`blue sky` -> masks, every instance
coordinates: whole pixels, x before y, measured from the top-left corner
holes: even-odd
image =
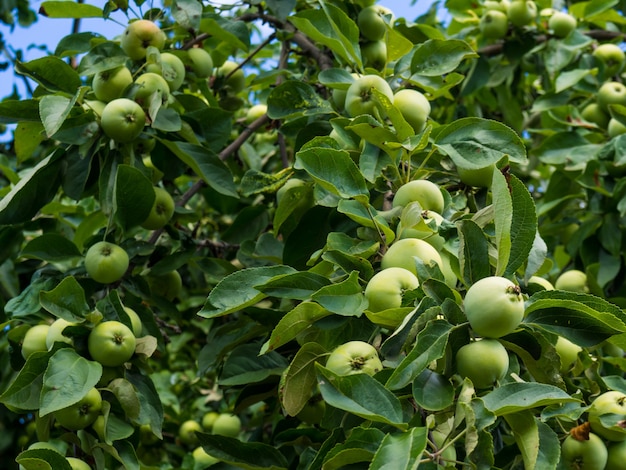
[[[53,51],[60,39],[71,32],[72,21],[64,19],[54,19],[38,16],[38,21],[29,28],[16,27],[12,32],[9,27],[0,24],[0,33],[4,41],[9,46],[9,53],[13,55],[15,50],[22,50],[24,61],[32,60],[47,54],[49,50]],[[112,38],[121,33],[126,22],[126,18],[124,14],[117,12],[112,15],[113,19],[119,21],[96,19],[85,19],[81,21],[81,31],[90,31],[97,32],[108,38]],[[404,17],[412,20],[426,11],[434,0],[417,0],[413,6],[411,0],[380,0],[378,3],[392,9],[397,17]],[[24,90],[22,78],[14,75],[12,67],[4,71],[0,71],[0,98],[7,96],[11,93],[14,85],[18,86],[18,90],[23,96]],[[99,6],[105,5],[103,0],[85,0],[88,3]],[[36,10],[40,2],[31,1],[31,6]],[[232,3],[232,0],[223,2],[213,1],[212,4],[225,3]],[[0,61],[6,61],[6,57],[2,57]]]

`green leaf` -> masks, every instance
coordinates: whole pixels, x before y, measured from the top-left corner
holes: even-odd
[[[307,116],[321,114],[332,114],[334,111],[330,104],[319,96],[311,85],[300,81],[291,80],[283,83],[272,90],[267,98],[268,116],[273,119],[286,119],[303,116]]]
[[[485,407],[497,416],[502,416],[539,407],[566,402],[575,402],[580,400],[571,396],[566,392],[559,388],[551,385],[538,383],[509,383],[496,388],[482,397]]]
[[[253,286],[258,290],[269,296],[283,298],[302,300],[307,300],[314,293],[323,287],[332,283],[325,277],[315,273],[309,272],[295,272],[295,273],[274,277],[269,281],[261,285]]]
[[[526,151],[523,141],[511,128],[499,122],[481,118],[469,117],[459,119],[443,127],[441,131],[436,134],[435,141],[435,146],[451,158],[458,167],[469,169],[480,169],[500,161],[503,157],[507,157],[509,161],[521,164],[527,163]]]
[[[316,292],[311,295],[311,299],[317,302],[330,312],[345,316],[360,316],[368,303],[363,294],[363,290],[359,282],[359,276],[358,271],[353,271],[346,280],[341,282],[322,287]]]
[[[22,250],[21,255],[28,258],[34,258],[46,261],[60,261],[82,256],[81,253],[76,245],[71,241],[59,234],[53,233],[46,233],[31,240]]]
[[[431,362],[440,358],[444,355],[450,333],[454,327],[446,321],[437,320],[431,322],[418,334],[413,348],[396,368],[387,381],[386,386],[391,390],[397,390],[406,386],[416,379],[427,367]]]
[[[132,421],[138,424],[149,424],[153,432],[160,438],[161,429],[163,421],[163,407],[158,393],[150,377],[134,371],[126,371],[125,375],[127,380],[134,386],[134,392],[138,395],[140,406],[139,417]]]
[[[421,459],[426,446],[428,435],[428,429],[425,427],[412,427],[407,432],[396,434],[386,434],[369,467],[370,470],[411,470],[415,468],[416,464]]]
[[[60,184],[60,172],[64,155],[63,150],[58,150],[43,159],[6,194],[0,201],[0,225],[11,225],[23,223],[29,221],[42,207],[53,199]]]
[[[254,343],[241,345],[234,349],[225,361],[222,372],[218,380],[219,384],[223,386],[246,385],[251,383],[260,382],[273,375],[281,375],[288,366],[287,360],[282,356],[276,352],[271,351],[263,355],[259,355],[260,349],[259,345]]]
[[[35,352],[30,355],[26,362],[13,381],[0,396],[0,402],[8,406],[11,406],[20,410],[28,410],[33,411],[39,409],[44,376],[50,357],[54,354],[51,352]]]
[[[357,427],[352,429],[346,441],[333,447],[324,459],[323,470],[334,470],[341,469],[360,463],[370,462],[380,445],[386,435],[380,429]]]
[[[90,312],[90,308],[87,303],[85,293],[82,287],[73,276],[68,276],[63,279],[55,288],[49,291],[41,291],[39,297],[42,307],[58,318],[62,318],[70,322],[82,322],[86,314]]]
[[[401,404],[397,397],[376,380],[367,374],[361,373],[344,376],[338,375],[316,363],[319,387],[323,397],[327,404],[371,421],[389,424],[401,430],[406,430],[408,426],[404,421]]]
[[[369,193],[365,179],[347,151],[318,147],[313,147],[299,151],[296,155],[295,169],[304,169],[321,187],[340,198],[349,199],[353,198],[366,205],[369,200]]]
[[[626,331],[626,315],[620,308],[601,298],[593,295],[555,290],[556,291],[540,291],[531,296],[526,304],[524,322],[530,326],[534,326],[565,337],[571,341],[583,347],[590,347],[598,344],[612,336]]]
[[[328,353],[323,347],[316,343],[311,342],[305,344],[299,349],[288,368],[285,372],[280,395],[282,405],[286,413],[291,416],[297,415],[303,408],[311,396],[316,386],[316,375],[315,364],[319,358],[324,356]]]
[[[155,200],[155,193],[152,182],[138,169],[128,165],[121,164],[117,166],[114,191],[115,195],[114,208],[115,216],[124,231],[143,223],[149,215]]]
[[[536,468],[555,469],[560,459],[560,445],[558,437],[554,431],[546,424],[540,421],[530,412],[526,411],[516,413],[512,413],[505,416],[505,420],[512,430],[517,445],[521,452],[525,468]]]
[[[212,36],[221,40],[230,46],[235,47],[244,51],[248,51],[250,44],[250,32],[245,22],[230,18],[222,14],[205,12],[200,23],[200,30],[208,33]]]
[[[0,101],[0,123],[5,124],[14,124],[22,121],[33,122],[41,122],[41,118],[39,112],[39,100],[32,99],[28,100],[10,100]]]
[[[43,1],[38,12],[46,17],[53,18],[103,18],[104,14],[102,9],[93,5],[66,1]]]
[[[175,0],[172,9],[171,7],[172,16],[178,25],[188,31],[199,29],[202,15],[202,5],[196,1],[192,0]]]
[[[379,232],[384,239],[387,244],[391,243],[395,238],[395,232],[390,228],[388,223],[383,216],[382,217],[374,207],[368,204],[364,206],[360,201],[352,200],[346,200],[344,199],[339,202],[337,209],[340,212],[344,214],[354,221],[365,227],[368,227],[374,229]]]
[[[235,438],[228,437],[197,432],[196,434],[203,449],[210,455],[220,460],[237,468],[247,470],[285,470],[289,467],[286,458],[279,450],[272,446],[258,442],[243,442]]]
[[[274,350],[294,339],[303,331],[319,320],[332,314],[320,305],[313,302],[302,302],[284,316],[272,331],[271,337],[264,345],[261,351],[263,353]]]
[[[15,66],[15,71],[32,79],[51,92],[62,92],[73,96],[82,84],[81,78],[78,74],[69,64],[58,57],[52,56],[47,56],[25,63],[21,62],[17,62]]]
[[[228,196],[239,198],[237,191],[233,181],[233,175],[227,166],[213,153],[208,149],[201,146],[179,141],[171,141],[161,140],[161,142],[183,162],[187,165],[213,189],[219,193]]]
[[[455,391],[453,386],[449,379],[442,375],[429,369],[424,369],[412,383],[413,396],[418,404],[423,408],[430,411],[440,411],[450,406],[454,403]]]
[[[504,274],[505,277],[509,277],[528,260],[537,236],[537,216],[533,199],[525,184],[514,175],[509,175],[509,186],[511,193],[512,213],[512,217],[510,229],[511,241],[510,252],[508,262]]]
[[[512,242],[511,227],[513,216],[513,205],[511,196],[507,182],[504,176],[498,171],[493,172],[492,188],[494,215],[495,238],[497,253],[496,275],[501,276],[503,275],[509,262]]]
[[[288,266],[278,265],[276,266],[250,268],[237,271],[227,276],[214,287],[207,298],[206,302],[198,315],[207,318],[211,318],[226,315],[241,310],[258,302],[267,296],[253,286],[261,285],[277,276],[295,273],[296,270]]]
[[[72,405],[81,400],[98,382],[102,375],[102,367],[98,362],[86,360],[71,348],[61,348],[51,357],[43,378],[43,385],[41,394],[39,415],[43,416]]]
[[[289,14],[296,6],[297,0],[266,0],[267,5],[274,15],[280,19],[285,20]]]
[[[478,280],[491,275],[491,270],[489,258],[489,245],[484,233],[477,223],[468,219],[457,222],[460,243],[459,256],[459,263],[461,271],[463,275],[463,279],[467,285],[471,285]]]
[[[411,61],[411,73],[426,76],[439,77],[454,71],[464,59],[479,57],[469,44],[462,40],[450,39],[430,39],[418,46],[413,55]]]
[[[357,69],[362,69],[363,65],[359,49],[354,47],[359,41],[359,31],[355,22],[336,6],[322,2],[322,8],[316,9],[303,9],[287,19],[299,30],[314,41],[327,47],[343,60],[345,64],[356,65]]]
[[[56,95],[48,95],[41,98],[40,103],[40,116],[48,137],[53,136],[61,127],[65,120],[68,116],[73,106],[75,101],[65,97]]]
[[[32,449],[23,451],[16,457],[15,461],[25,470],[73,470],[67,459],[56,450],[42,448],[40,449]]]

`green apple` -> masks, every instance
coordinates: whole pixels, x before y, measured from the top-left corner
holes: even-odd
[[[506,13],[496,10],[489,10],[482,15],[479,24],[479,28],[483,36],[490,39],[500,39],[506,36],[508,29],[508,18]]]
[[[388,98],[390,102],[393,102],[393,92],[386,80],[379,76],[375,75],[364,75],[353,82],[347,90],[345,104],[345,108],[350,116],[355,117],[363,114],[378,115],[380,112],[373,96],[374,89],[381,93]]]
[[[343,376],[364,373],[372,376],[384,368],[381,362],[377,351],[371,344],[361,341],[350,341],[337,347],[330,353],[325,366],[327,368],[336,374]]]
[[[411,89],[402,89],[394,94],[393,104],[401,113],[404,118],[412,127],[416,133],[421,132],[424,128],[427,120],[431,111],[430,101],[419,91]]]
[[[241,426],[242,426],[240,418],[236,415],[229,413],[222,413],[218,416],[217,416],[212,426],[212,434],[219,435],[236,438],[241,431]]]
[[[584,107],[581,112],[581,117],[587,121],[592,123],[599,127],[599,128],[606,129],[609,123],[610,117],[602,108],[598,103],[590,103]]]
[[[397,308],[401,306],[404,291],[416,289],[420,284],[416,276],[409,270],[399,267],[391,267],[380,271],[373,276],[367,284],[364,291],[364,295],[369,304],[368,309],[373,312],[378,312],[392,308]]]
[[[462,346],[456,353],[456,360],[457,372],[464,378],[469,378],[472,382],[475,388],[480,389],[491,388],[498,382],[504,378],[509,367],[509,359],[507,351],[499,341],[494,339],[481,339]]]
[[[437,213],[442,214],[444,209],[445,200],[442,192],[438,185],[427,180],[414,180],[404,184],[399,188],[394,196],[392,203],[392,207],[405,206],[412,202],[418,202],[423,210],[429,210]]]
[[[125,66],[120,66],[113,69],[101,71],[95,74],[92,83],[92,88],[97,99],[104,102],[109,102],[115,99],[122,97],[123,93],[133,82],[133,78],[129,69]]]
[[[387,63],[387,46],[386,41],[381,40],[364,43],[361,47],[361,50],[364,66],[380,71],[384,70]]]
[[[216,458],[207,453],[202,447],[197,447],[193,450],[192,454],[195,464],[194,469],[199,468],[204,469],[209,467],[219,462],[219,459]]]
[[[613,138],[619,135],[626,133],[626,126],[613,117],[609,121],[607,128],[608,137]]]
[[[563,38],[569,35],[577,26],[577,22],[575,18],[571,15],[567,13],[559,11],[556,11],[550,18],[548,22],[548,27],[556,37]]]
[[[83,108],[86,112],[90,110],[94,112],[98,118],[101,118],[104,109],[107,103],[99,100],[84,100],[83,104]]]
[[[147,53],[147,48],[151,46],[155,47],[159,50],[163,49],[166,39],[165,34],[156,23],[145,19],[141,19],[132,22],[127,26],[122,35],[120,43],[121,47],[128,57],[134,60],[140,60],[145,58]]]
[[[142,227],[149,230],[155,230],[163,228],[171,219],[174,213],[175,208],[175,204],[173,199],[169,192],[162,188],[157,186],[158,187],[154,187],[155,197],[153,205],[149,215],[141,224]]]
[[[124,98],[118,98],[108,103],[103,110],[100,123],[103,131],[110,138],[121,143],[128,143],[139,137],[146,123],[146,116],[144,111],[139,104],[132,100]]]
[[[221,83],[235,94],[241,92],[244,88],[246,79],[243,71],[236,62],[226,60],[216,71],[216,80],[220,81]]]
[[[95,388],[91,388],[79,401],[68,407],[55,411],[54,416],[57,422],[63,427],[74,431],[86,428],[92,424],[101,413],[102,405],[102,398],[100,392]]]
[[[489,338],[499,338],[512,332],[519,326],[524,316],[524,300],[519,287],[510,280],[499,276],[490,276],[481,279],[472,284],[467,291],[463,303],[466,316],[474,332],[478,335]]]
[[[246,124],[250,124],[261,117],[267,114],[267,104],[256,104],[249,108],[246,113],[245,120]]]
[[[626,55],[622,49],[618,45],[611,43],[606,43],[598,46],[592,53],[593,57],[603,66],[605,75],[608,77],[616,75],[622,70],[626,59]]]
[[[460,181],[469,186],[476,187],[482,187],[487,188],[491,187],[493,177],[493,173],[496,168],[494,163],[485,167],[479,168],[469,168],[457,167],[457,171]]]
[[[115,367],[120,366],[129,361],[135,352],[136,343],[136,339],[131,329],[123,323],[113,320],[101,322],[93,328],[88,337],[88,350],[92,359],[107,367]]]
[[[91,467],[84,461],[77,458],[71,457],[66,457],[67,460],[72,470],[91,470]]]
[[[185,78],[185,66],[182,60],[177,55],[167,52],[160,53],[160,64],[155,63],[151,63],[146,66],[146,72],[160,74],[166,81],[171,92],[178,90],[184,82]]]
[[[556,280],[554,286],[556,290],[564,290],[574,292],[588,293],[589,289],[587,281],[587,275],[579,270],[573,269],[563,272]]]
[[[28,359],[29,356],[35,352],[40,352],[47,351],[48,349],[46,342],[47,335],[51,326],[47,324],[40,324],[32,326],[28,329],[22,341],[21,352],[24,359]]]
[[[608,106],[612,104],[626,105],[626,86],[620,82],[610,81],[603,84],[598,91],[597,98],[597,102],[603,111],[608,110]]]
[[[91,278],[100,283],[109,284],[117,281],[122,278],[129,266],[129,259],[128,255],[124,249],[117,245],[106,241],[102,241],[96,243],[89,248],[85,256],[85,267],[88,274]]]
[[[381,262],[381,266],[383,270],[388,268],[395,267],[403,268],[410,271],[417,276],[415,257],[421,260],[425,265],[430,266],[436,265],[441,267],[442,261],[440,254],[431,244],[424,240],[416,238],[405,238],[397,240],[391,245],[383,256]]]
[[[561,443],[561,464],[560,468],[564,470],[604,470],[608,459],[608,453],[607,448],[602,439],[594,433],[589,433],[588,439],[578,440],[571,434]]]
[[[197,421],[193,420],[187,420],[180,424],[178,435],[180,441],[187,445],[195,445],[198,443],[198,439],[195,433],[202,431],[202,426]]]
[[[606,466],[604,470],[623,470],[626,459],[626,441],[622,441],[620,442],[613,442],[609,444],[607,450],[608,450],[607,461]]]
[[[494,10],[500,11],[504,13],[508,11],[510,4],[509,0],[486,0],[483,4],[485,11]]]
[[[357,18],[357,22],[361,35],[365,38],[371,41],[377,41],[383,39],[387,30],[387,24],[392,26],[394,22],[394,16],[392,10],[380,5],[373,5],[362,9]]]
[[[402,215],[396,229],[397,238],[401,239],[406,238],[413,238],[426,240],[437,249],[441,249],[445,240],[445,239],[437,234],[438,229],[444,221],[443,217],[439,214],[431,210],[423,210],[418,223],[411,225],[405,224]]]
[[[182,280],[178,271],[174,270],[165,274],[156,276],[154,275],[149,275],[147,280],[152,293],[171,301],[180,296],[182,289]]]
[[[578,353],[582,351],[581,347],[561,336],[559,336],[555,345],[556,351],[560,358],[560,371],[563,375],[570,371],[570,370],[578,360]]]
[[[512,24],[518,27],[529,25],[536,18],[538,11],[537,6],[533,0],[515,0],[510,3],[507,12],[507,17]]]
[[[594,399],[588,411],[588,420],[591,426],[592,431],[601,437],[610,441],[626,441],[626,394],[620,391],[611,390],[603,393]],[[605,415],[617,415],[610,420],[616,424],[610,425],[600,419]]]
[[[152,100],[156,99],[160,101],[162,106],[166,106],[169,100],[170,88],[165,78],[157,73],[151,72],[147,72],[140,75],[134,82],[135,90],[134,100],[138,103],[145,109],[147,109],[151,106]]]
[[[140,337],[142,333],[143,327],[141,320],[137,312],[129,307],[123,306],[124,310],[130,320],[131,325],[131,329],[135,337]]]
[[[77,324],[68,321],[62,318],[57,318],[50,326],[47,333],[46,340],[46,346],[48,350],[51,350],[55,342],[61,342],[69,344],[73,344],[73,340],[71,337],[65,336],[63,334],[64,329],[69,326],[73,326]]]
[[[187,59],[190,64],[192,70],[196,77],[201,79],[210,77],[213,71],[214,66],[212,58],[209,52],[202,48],[198,47],[194,47],[187,51]]]
[[[201,423],[203,428],[205,431],[210,432],[212,429],[213,424],[218,416],[219,416],[219,413],[215,411],[209,411],[203,415]]]
[[[528,280],[527,284],[530,286],[531,285],[536,285],[539,289],[544,290],[553,290],[555,289],[551,282],[544,278],[539,276],[531,276]]]

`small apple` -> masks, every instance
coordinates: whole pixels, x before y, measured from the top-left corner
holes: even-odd
[[[218,416],[219,416],[219,413],[215,411],[209,411],[203,415],[201,423],[204,430],[208,432],[210,432],[212,428],[213,424]]]
[[[170,88],[165,78],[157,73],[151,72],[147,72],[140,75],[134,82],[135,90],[134,100],[138,103],[145,109],[149,108],[154,98],[161,102],[161,106],[166,106],[169,100]]]
[[[622,470],[626,461],[626,441],[622,441],[620,442],[613,442],[609,444],[607,450],[608,450],[607,461],[606,465],[604,470]]]
[[[404,184],[399,188],[394,196],[392,203],[392,207],[405,206],[412,202],[418,202],[423,210],[430,210],[440,214],[443,213],[445,201],[442,193],[438,185],[427,180],[414,180]]]
[[[559,38],[563,38],[569,35],[577,26],[577,22],[575,18],[571,15],[567,13],[559,11],[556,11],[550,18],[548,22],[548,26],[554,35]]]
[[[181,87],[185,79],[185,66],[182,60],[177,55],[167,52],[160,53],[160,65],[156,63],[151,63],[146,66],[146,72],[159,74],[164,78],[168,85],[170,91],[176,91]]]
[[[249,108],[246,113],[245,120],[246,124],[249,124],[253,122],[266,114],[267,114],[267,104],[256,104]]]
[[[515,0],[510,3],[507,12],[507,17],[512,24],[518,27],[529,25],[536,18],[538,10],[537,6],[533,0]]]
[[[608,106],[612,104],[626,105],[626,86],[620,82],[610,81],[603,84],[598,91],[597,98],[597,102],[601,109],[605,111],[608,110]]]
[[[143,130],[146,122],[146,116],[144,111],[139,104],[132,100],[124,98],[118,98],[108,103],[102,111],[101,122],[102,129],[108,137],[118,142],[123,143],[131,142],[139,136]]]
[[[236,94],[242,91],[245,86],[245,76],[243,71],[236,62],[226,60],[216,71],[216,80],[220,81],[222,85],[226,87]]]
[[[587,121],[592,123],[602,129],[606,129],[609,123],[610,117],[602,108],[598,103],[590,103],[584,107],[581,112],[581,117]]]
[[[165,189],[158,187],[154,187],[155,195],[155,199],[149,215],[141,224],[142,227],[149,230],[155,230],[160,229],[166,225],[171,219],[174,213],[175,205],[173,198]]]
[[[588,293],[589,289],[587,281],[587,275],[580,270],[572,269],[561,274],[556,280],[554,286],[558,290],[564,290],[574,292]]]
[[[240,418],[236,415],[229,413],[222,413],[218,416],[217,416],[212,426],[212,434],[236,438],[241,431],[241,422]]]
[[[482,34],[485,38],[494,39],[500,39],[506,36],[508,29],[508,18],[506,13],[496,10],[489,10],[484,13],[479,22],[479,27]]]
[[[71,457],[66,457],[67,460],[72,470],[91,470],[91,467],[84,461],[77,458]]]
[[[202,447],[197,447],[193,450],[192,454],[195,464],[194,469],[197,468],[205,469],[219,462],[219,459],[216,458],[207,453]]]
[[[73,344],[73,338],[63,335],[63,332],[66,327],[77,325],[74,323],[72,323],[62,318],[57,318],[50,326],[47,333],[46,340],[46,346],[48,350],[51,350],[55,342],[63,342],[69,344]]]
[[[180,296],[182,289],[182,280],[178,271],[174,270],[165,274],[156,276],[152,275],[148,276],[147,280],[152,293],[171,301]]]
[[[368,309],[372,312],[378,312],[392,308],[397,308],[402,306],[402,297],[405,290],[411,290],[415,289],[419,286],[419,282],[415,274],[405,268],[397,267],[392,267],[382,270],[377,273],[370,279],[365,288],[364,295],[369,304]]]
[[[124,52],[133,60],[140,60],[145,58],[147,53],[147,48],[151,46],[155,47],[159,50],[163,49],[165,44],[166,36],[157,24],[148,20],[140,19],[129,24],[124,31],[122,35],[120,45]]]
[[[92,88],[97,99],[104,102],[109,102],[122,96],[127,87],[131,85],[133,81],[132,75],[129,69],[124,66],[120,66],[113,69],[101,71],[95,74],[92,83]]]
[[[377,41],[383,39],[387,30],[387,24],[393,27],[394,19],[393,11],[381,5],[373,5],[362,9],[357,18],[357,22],[361,35],[365,38],[371,41]],[[388,22],[384,20],[387,17]]]
[[[70,430],[78,430],[83,429],[91,425],[101,413],[102,405],[102,398],[99,391],[95,388],[91,388],[86,395],[77,402],[70,406],[56,411],[54,414],[55,419],[61,426]]]
[[[443,263],[439,252],[430,244],[424,240],[416,238],[403,238],[394,242],[383,256],[381,262],[381,266],[384,270],[388,268],[395,267],[403,268],[410,271],[417,276],[415,257],[420,259],[426,266],[432,266],[435,264],[440,267]]]
[[[564,470],[604,470],[608,459],[608,452],[606,446],[600,437],[593,433],[589,433],[588,439],[578,440],[571,434],[561,443],[561,465]]]
[[[419,91],[411,89],[402,89],[394,94],[393,104],[401,113],[404,118],[412,127],[416,133],[421,132],[424,128],[429,115],[431,111],[430,101]]]
[[[484,5],[485,11],[494,10],[500,11],[504,13],[508,11],[510,4],[509,0],[485,0]]]
[[[531,276],[528,280],[527,284],[530,286],[532,285],[534,288],[542,290],[553,290],[555,289],[551,282],[544,278],[539,276]]]
[[[472,382],[475,388],[480,389],[491,388],[499,381],[504,378],[509,367],[509,359],[507,351],[501,343],[495,339],[481,339],[462,346],[456,353],[456,358],[457,372],[464,378],[469,378]]]
[[[457,171],[460,181],[469,186],[476,187],[482,187],[487,188],[491,187],[493,177],[493,173],[496,168],[494,163],[485,167],[479,168],[469,168],[457,167]]]
[[[88,337],[88,350],[92,359],[107,367],[116,367],[121,365],[130,360],[134,353],[136,345],[136,339],[131,329],[124,324],[118,321],[111,320],[101,322],[93,328]]]
[[[194,47],[187,51],[187,58],[192,70],[196,77],[201,79],[210,77],[214,67],[212,57],[209,52],[202,48],[198,47]]]
[[[405,224],[402,217],[401,217],[396,229],[396,234],[398,239],[411,238],[426,240],[437,249],[441,249],[445,240],[443,237],[439,236],[437,232],[444,220],[442,216],[436,212],[431,210],[423,210],[421,213],[421,218],[417,224],[411,225]]]
[[[382,40],[374,41],[366,43],[361,46],[361,51],[364,64],[365,67],[369,67],[380,71],[384,70],[387,63],[387,46],[386,42]]]
[[[560,358],[561,365],[560,366],[560,371],[563,375],[570,371],[578,359],[578,353],[582,351],[582,348],[574,343],[563,337],[559,336],[555,345],[556,351]]]
[[[595,398],[588,410],[588,420],[594,433],[610,441],[626,441],[626,394],[619,391],[607,391]],[[601,420],[601,416],[610,414],[616,415],[613,426],[608,426]]]
[[[99,100],[84,100],[83,104],[83,108],[86,112],[90,110],[94,112],[98,118],[101,118],[104,109],[107,103]]]
[[[610,77],[618,74],[622,69],[626,59],[626,55],[622,49],[618,45],[611,43],[600,44],[593,52],[592,55],[604,68],[605,76]]]
[[[343,376],[364,373],[372,376],[384,368],[381,362],[377,351],[371,344],[361,341],[350,341],[337,347],[330,353],[325,366],[335,374]]]
[[[47,351],[46,339],[51,325],[45,324],[33,325],[28,329],[22,341],[21,352],[24,359],[28,359],[29,356],[35,352],[40,352]]]
[[[195,433],[202,431],[202,426],[197,421],[193,420],[187,420],[180,424],[178,435],[180,441],[187,445],[197,445],[198,439]]]
[[[373,97],[373,89],[377,90],[389,99],[390,102],[393,102],[393,92],[386,80],[379,76],[375,75],[364,75],[353,82],[347,90],[345,104],[345,108],[349,115],[353,117],[364,114],[369,114],[374,115],[379,113],[378,107]]]
[[[129,259],[128,255],[124,249],[117,245],[106,241],[102,241],[96,243],[89,248],[85,257],[85,267],[88,274],[91,278],[100,283],[109,284],[117,281],[122,278],[129,266]]]
[[[507,278],[496,276],[490,276],[481,279],[472,284],[467,291],[463,303],[466,316],[474,332],[478,335],[489,338],[498,338],[513,332],[520,324],[524,316],[524,300],[519,287]]]
[[[609,121],[607,128],[608,137],[613,138],[619,135],[626,133],[626,126],[613,117]]]
[[[123,306],[124,310],[130,320],[131,324],[131,328],[133,333],[135,337],[140,337],[142,333],[143,327],[141,320],[137,312],[129,307]]]

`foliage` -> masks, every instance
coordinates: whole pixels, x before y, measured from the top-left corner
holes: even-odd
[[[73,456],[98,469],[303,468],[559,468],[564,439],[587,440],[587,412],[596,397],[609,390],[626,393],[624,349],[626,345],[626,266],[623,256],[626,239],[626,139],[615,123],[626,125],[626,100],[597,91],[607,82],[621,82],[623,63],[594,53],[600,43],[620,43],[626,22],[619,2],[570,2],[568,9],[578,26],[567,34],[550,30],[551,2],[538,0],[529,21],[509,18],[504,38],[483,33],[481,18],[491,9],[506,9],[505,2],[447,1],[448,21],[438,21],[435,7],[413,22],[381,10],[370,19],[385,31],[375,49],[359,30],[358,14],[372,2],[365,0],[252,0],[225,7],[194,0],[172,0],[162,6],[110,1],[103,9],[84,3],[44,1],[39,12],[53,18],[108,17],[115,8],[158,25],[158,39],[141,42],[77,31],[65,36],[51,56],[14,64],[15,72],[38,83],[31,96],[9,97],[0,102],[0,123],[11,126],[12,138],[0,154],[0,300],[3,304],[0,385],[0,452],[13,467],[67,469]],[[508,371],[480,388],[457,372],[457,351],[480,339],[467,322],[464,295],[477,281],[493,276],[508,279],[505,291],[481,291],[471,308],[513,297],[524,304],[524,320],[495,340],[508,354]],[[184,81],[176,91],[134,83],[110,90],[115,107],[95,99],[92,82],[126,66],[135,80],[147,70],[163,76],[169,87],[181,73],[174,56],[184,63]],[[134,354],[123,365],[111,367],[94,360],[99,345],[91,332],[104,320],[128,326],[105,347],[115,348],[136,335]],[[95,386],[103,399],[98,418],[76,430],[65,429],[55,417],[82,401]],[[91,277],[93,264],[107,271],[121,266],[108,252],[97,252],[86,270],[85,254],[102,240],[122,249],[121,275]],[[435,182],[435,194],[421,193],[394,200],[397,190],[415,179]],[[625,416],[611,411],[595,419],[621,438]],[[428,250],[418,243],[391,259],[387,250],[403,238],[426,239]],[[415,89],[419,110],[394,105],[395,92]],[[15,7],[27,19],[28,3],[2,3],[2,21],[11,24]],[[58,320],[51,336],[25,338],[30,327]],[[325,367],[328,356],[340,346],[347,367]],[[209,53],[209,63],[191,61],[188,51],[198,47]],[[562,273],[574,270],[583,274],[556,291]],[[369,342],[368,361],[348,346]],[[121,111],[119,99],[132,103],[133,113]],[[231,428],[212,427],[220,414]]]

